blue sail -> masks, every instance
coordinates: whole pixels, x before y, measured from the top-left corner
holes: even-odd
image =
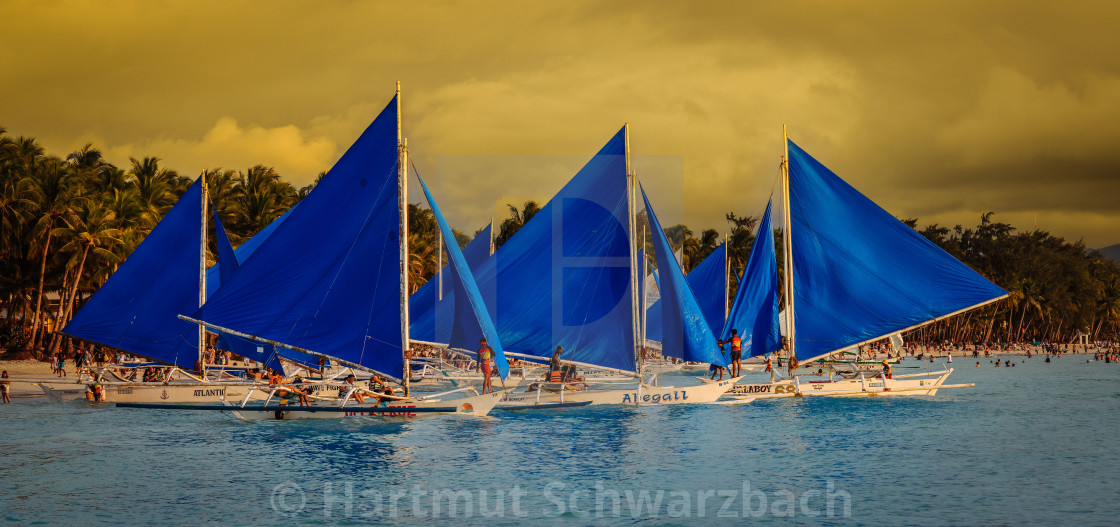
[[[397,102],[395,97],[321,181],[244,263],[235,275],[199,310],[198,317],[208,323],[314,351],[396,377],[403,377],[402,307],[401,298],[400,209],[398,202]]]
[[[239,268],[239,261],[237,253],[233,248],[226,232],[215,209],[213,214],[215,229],[215,240],[218,256],[218,264],[207,270],[207,281],[208,297],[216,291],[220,282],[230,280]],[[277,371],[283,371],[283,366],[273,346],[259,343],[240,337],[219,332],[217,348],[231,351],[233,353],[261,363]],[[263,231],[257,235],[267,239],[268,234]],[[216,279],[211,279],[212,271],[218,271]],[[308,356],[304,354],[299,355],[306,360]]]
[[[217,248],[219,276],[228,280],[239,269],[239,262],[237,257],[222,223],[216,211],[212,207],[215,230],[215,239]],[[210,269],[208,269],[207,274],[208,296],[213,292],[209,290],[210,284],[209,277]]]
[[[985,304],[1008,294],[904,224],[846,183],[789,140],[790,215],[793,262],[795,353],[799,359],[806,360],[916,326],[938,318]]]
[[[440,343],[449,343],[455,310],[455,292],[450,279],[445,278],[443,286],[443,299],[437,297],[441,273],[446,278],[451,273],[443,274],[450,266],[445,266],[439,273],[430,279],[409,297],[410,329],[410,339],[415,340]],[[490,256],[491,234],[491,226],[489,222],[462,251],[468,265],[472,271]]]
[[[743,343],[743,358],[767,354],[782,348],[782,341],[779,326],[779,301],[776,259],[770,202],[759,225],[758,232],[726,322],[722,327],[721,340],[731,339],[731,330],[736,329]]]
[[[457,243],[452,242],[447,246],[450,263],[453,272],[449,273],[457,297],[465,298],[469,304],[471,312],[474,316],[474,325],[479,326],[494,354],[494,360],[502,379],[508,377],[508,366],[498,333],[489,315],[484,301],[465,258]],[[437,204],[423,180],[417,175],[419,182],[442,232],[445,239],[454,240],[454,234],[444,218]],[[476,339],[474,343],[477,349],[479,343]]]
[[[201,243],[202,199],[200,178],[187,191],[108,280],[88,301],[61,332],[65,334],[192,370],[198,360],[198,327],[177,318],[177,314],[195,311],[199,302],[199,250]]]
[[[722,244],[684,277],[692,290],[706,320],[714,334],[724,323],[727,288],[726,257],[726,245]],[[646,338],[650,340],[661,341],[664,336],[660,322],[662,315],[662,300],[657,300],[647,311],[647,331]]]
[[[624,129],[618,132],[540,211],[478,268],[475,276],[506,350],[541,357],[550,357],[557,346],[562,346],[564,359],[629,371],[635,370],[634,308],[632,296],[628,201]]]
[[[711,329],[678,263],[674,257],[668,241],[643,189],[642,194],[650,224],[659,270],[661,290],[663,339],[662,344],[662,354],[679,358],[692,362],[704,362],[726,367],[727,359],[720,351]]]

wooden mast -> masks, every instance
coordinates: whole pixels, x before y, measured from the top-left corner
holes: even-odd
[[[796,334],[794,310],[793,255],[791,230],[790,183],[788,136],[787,128],[783,124],[783,134],[785,154],[782,162],[783,198],[783,239],[784,271],[785,275],[784,288],[786,303],[786,329],[789,353],[791,358],[795,357],[795,346]]]
[[[201,217],[199,267],[199,309],[203,306],[206,300],[206,253],[208,226],[208,194],[206,180],[206,172],[204,169],[200,177],[201,191]],[[205,348],[206,332],[204,326],[198,325],[198,357],[200,378],[205,379]]]
[[[410,347],[409,330],[408,275],[409,252],[408,234],[407,171],[406,163],[407,155],[407,144],[402,135],[402,124],[400,90],[400,83],[398,80],[396,90],[398,155],[398,197],[400,232],[400,294],[401,316],[401,330],[403,363],[402,382],[407,396],[409,392],[410,370],[409,351]]]

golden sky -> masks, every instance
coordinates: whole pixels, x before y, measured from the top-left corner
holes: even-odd
[[[204,168],[270,165],[299,186],[330,166],[392,96],[395,81],[402,81],[405,135],[422,173],[454,226],[471,233],[512,200],[549,198],[625,121],[631,124],[631,151],[663,223],[726,230],[723,213],[761,214],[782,154],[782,124],[799,145],[891,213],[929,223],[975,225],[985,210],[1023,229],[1040,228],[1096,248],[1120,242],[1120,1],[793,1],[713,2],[657,1],[379,2],[353,1],[3,1],[0,8],[0,122],[11,134],[37,137],[50,153],[63,155],[91,141],[113,162],[127,167],[129,155],[161,157],[164,165],[191,177]]]

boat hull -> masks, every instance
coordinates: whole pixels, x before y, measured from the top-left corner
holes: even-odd
[[[454,399],[440,400],[422,400],[386,402],[377,406],[357,404],[348,405],[339,412],[336,405],[321,402],[324,411],[302,411],[295,406],[290,406],[291,410],[274,410],[274,404],[266,411],[255,411],[250,407],[242,408],[228,404],[227,410],[236,417],[247,420],[286,420],[348,418],[360,417],[390,421],[401,421],[441,415],[459,415],[477,417],[486,416],[498,404],[505,392],[490,393]]]
[[[197,383],[175,384],[118,384],[102,383],[104,398],[99,402],[154,403],[219,403],[225,400],[239,401],[249,393],[253,386],[245,384]],[[59,402],[85,398],[89,385],[77,385],[81,388],[69,388],[61,389],[41,384],[39,386],[52,401]],[[251,399],[264,399],[268,394],[255,391]]]
[[[733,387],[738,378],[718,382],[687,387],[655,386],[643,385],[640,391],[636,388],[622,389],[591,389],[580,391],[549,392],[543,391],[520,392],[508,395],[502,402],[503,407],[516,407],[569,402],[586,403],[593,405],[650,405],[704,403],[713,403]]]
[[[920,395],[933,396],[942,387],[953,370],[896,376],[890,380],[881,377],[798,382],[787,379],[771,383],[751,384],[740,384],[728,391],[728,397],[748,397],[756,399],[808,396],[856,397],[879,396],[909,396]]]

